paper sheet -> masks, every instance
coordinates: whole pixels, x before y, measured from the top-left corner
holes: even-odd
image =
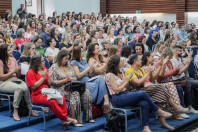
[[[26,75],[26,73],[27,73],[29,69],[29,65],[21,63],[21,75]]]

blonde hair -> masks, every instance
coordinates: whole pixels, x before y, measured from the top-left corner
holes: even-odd
[[[170,45],[174,39],[172,38],[173,39],[168,39],[165,41],[165,45],[166,47],[170,47]]]
[[[32,48],[31,47],[34,45],[31,43],[25,43],[24,46],[24,48],[21,56],[25,57],[29,57],[28,50]]]
[[[114,45],[109,48],[108,56],[109,58],[114,55],[115,55],[119,48],[117,45]]]
[[[184,40],[182,40],[179,42],[179,46],[183,47],[181,48],[183,49],[184,44],[188,43]]]
[[[68,45],[69,41],[70,33],[65,32],[62,36],[61,41],[61,43],[65,43],[63,44]]]
[[[159,47],[165,44],[164,41],[160,41],[156,44],[154,52],[157,52],[159,49]]]
[[[170,47],[166,47],[163,51],[160,58],[166,58],[168,55],[170,59],[173,55],[173,51]]]

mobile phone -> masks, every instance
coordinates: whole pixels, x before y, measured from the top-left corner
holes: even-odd
[[[21,81],[13,80],[12,82],[16,83],[17,84],[21,84],[22,82]]]

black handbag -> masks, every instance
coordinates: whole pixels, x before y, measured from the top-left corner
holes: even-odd
[[[81,94],[85,92],[85,83],[83,82],[77,81],[73,81],[68,83],[65,85],[65,90],[68,91],[72,92],[76,91],[80,93]]]
[[[114,110],[109,111],[106,115],[106,122],[104,128],[104,130],[107,130],[111,132],[124,132],[125,130],[125,121],[124,117]]]

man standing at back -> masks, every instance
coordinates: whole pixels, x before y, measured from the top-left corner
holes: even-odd
[[[17,13],[22,20],[22,18],[25,19],[26,12],[24,6],[24,4],[21,4],[21,6],[17,11]]]

